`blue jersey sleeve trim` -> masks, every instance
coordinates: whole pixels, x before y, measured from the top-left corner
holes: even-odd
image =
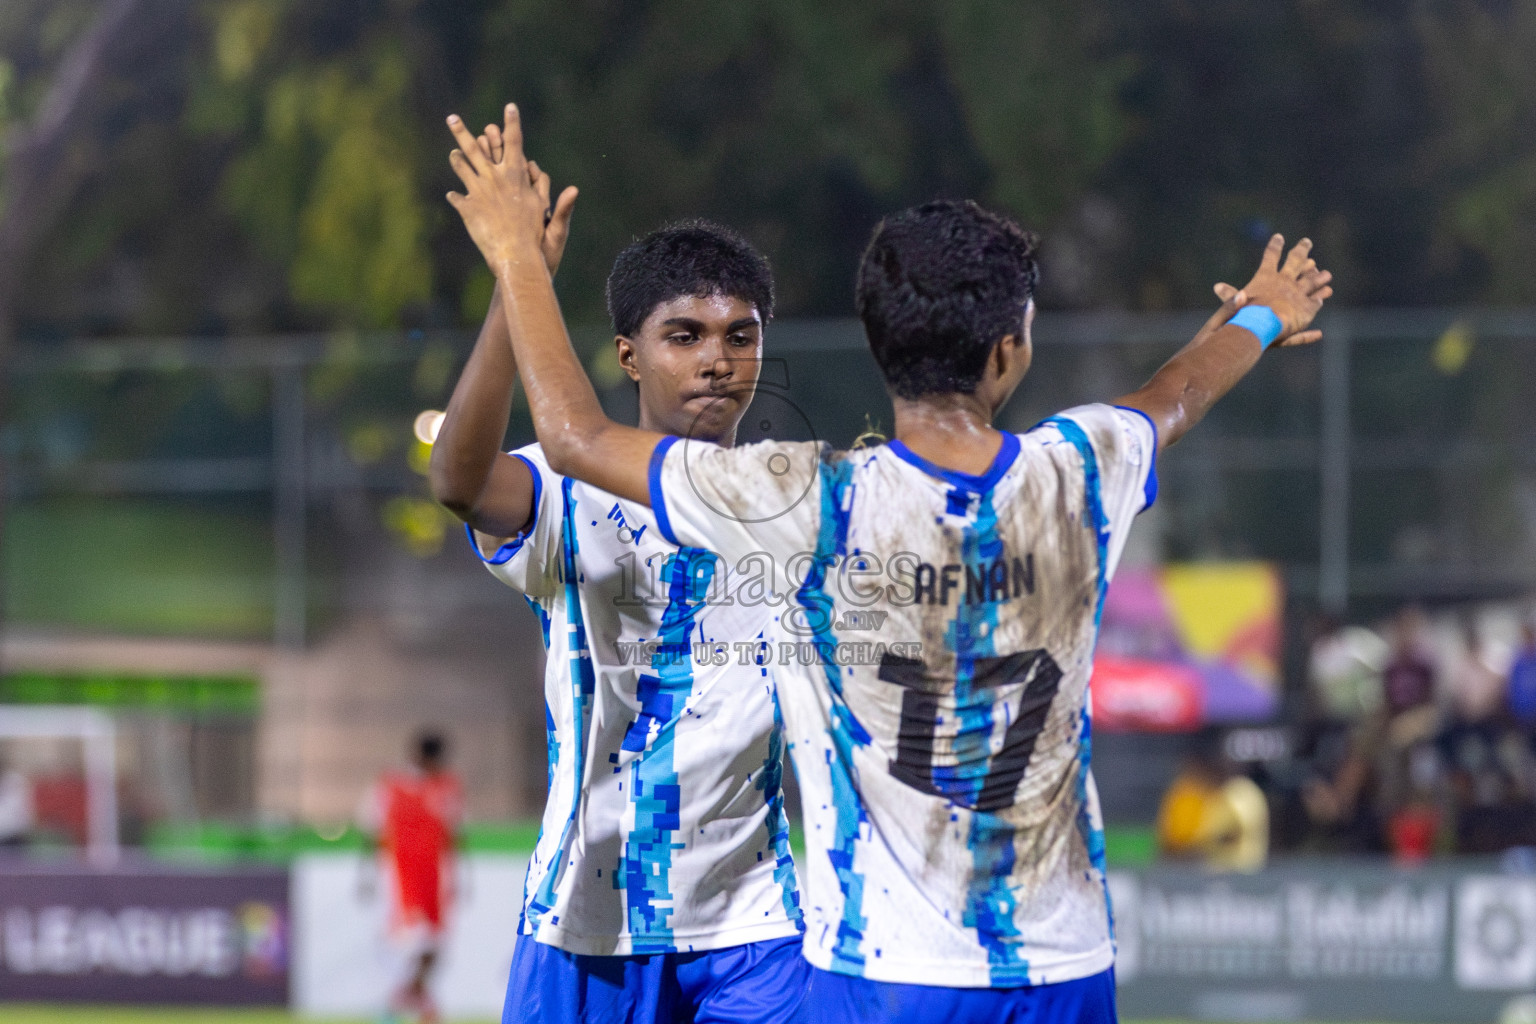
[[[1083,463],[1084,483],[1087,506],[1085,520],[1095,529],[1098,549],[1097,587],[1098,597],[1098,609],[1095,616],[1095,632],[1098,628],[1107,586],[1108,553],[1111,536],[1110,524],[1104,511],[1097,457],[1091,439],[1080,423],[1068,416],[1055,416],[1044,422],[1055,426],[1065,440],[1077,450]]]
[[[1159,448],[1159,434],[1157,426],[1151,416],[1142,410],[1127,406],[1115,406],[1115,408],[1136,414],[1145,419],[1151,429],[1153,441],[1148,472],[1144,487],[1144,504],[1141,511],[1145,511],[1153,505],[1158,494],[1159,486],[1157,474],[1156,461]]]
[[[528,522],[520,532],[503,544],[489,557],[483,554],[476,539],[474,530],[467,522],[465,525],[466,533],[471,547],[478,558],[488,565],[502,565],[514,557],[532,535],[537,525],[542,495],[542,476],[537,467],[527,458],[514,452],[510,454],[525,464],[532,475],[533,485],[532,511]]]
[[[980,475],[969,474],[939,466],[913,452],[899,439],[892,439],[887,446],[895,455],[931,476],[942,479],[956,487],[979,493],[985,493],[991,490],[1018,458],[1021,448],[1018,436],[1004,430],[1002,444],[991,465],[985,473]]]
[[[678,440],[678,436],[665,436],[658,442],[651,456],[648,469],[648,485],[651,504],[659,532],[672,544],[681,547],[681,543],[673,532],[667,511],[661,478],[662,471],[668,451]]]

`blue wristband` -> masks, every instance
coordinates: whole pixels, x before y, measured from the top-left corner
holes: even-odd
[[[1266,306],[1254,305],[1244,307],[1228,321],[1228,325],[1244,328],[1254,334],[1260,342],[1262,349],[1266,349],[1278,338],[1282,331],[1282,323],[1273,310]]]

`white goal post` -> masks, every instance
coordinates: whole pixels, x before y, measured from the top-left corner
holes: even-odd
[[[86,706],[38,705],[0,705],[0,739],[76,739],[82,743],[87,805],[87,856],[95,865],[110,866],[117,861],[120,853],[119,834],[115,724],[111,716],[100,709]]]

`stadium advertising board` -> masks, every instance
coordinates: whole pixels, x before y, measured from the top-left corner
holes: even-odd
[[[1178,1017],[1233,1021],[1329,1020],[1484,1021],[1499,1019],[1509,1005],[1536,989],[1536,877],[1470,872],[1434,867],[1405,870],[1326,861],[1282,866],[1254,875],[1217,875],[1171,868],[1112,874],[1111,888],[1116,924],[1120,1009],[1126,1017]]]
[[[1121,731],[1190,731],[1207,724],[1251,723],[1269,719],[1279,710],[1279,648],[1284,601],[1280,572],[1267,562],[1174,564],[1121,570],[1110,585],[1104,606],[1092,685],[1094,728]]]
[[[292,1007],[300,1016],[320,1018],[375,1018],[385,1011],[387,998],[410,969],[411,937],[390,927],[389,904],[376,863],[370,858],[352,854],[307,854],[293,863],[294,966]],[[447,909],[447,925],[438,970],[431,983],[439,1007],[447,1020],[488,1020],[501,1018],[529,858],[511,854],[473,854],[460,857],[456,866],[453,904]]]
[[[282,869],[177,871],[160,868],[101,870],[11,864],[0,868],[0,991],[7,1000],[220,1005],[286,1005],[289,997],[288,874]]]

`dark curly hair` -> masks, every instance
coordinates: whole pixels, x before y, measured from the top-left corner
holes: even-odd
[[[665,226],[628,245],[617,257],[607,282],[606,299],[615,334],[631,337],[658,305],[681,296],[728,296],[752,303],[764,324],[771,318],[774,304],[774,283],[768,260],[747,241],[731,229],[705,220],[688,220]]]
[[[894,394],[909,399],[936,393],[972,393],[981,381],[988,356],[1002,336],[1021,333],[1025,310],[1038,282],[1037,239],[1010,220],[968,201],[935,201],[893,214],[879,223],[861,261],[856,282],[856,304],[873,355]]]

